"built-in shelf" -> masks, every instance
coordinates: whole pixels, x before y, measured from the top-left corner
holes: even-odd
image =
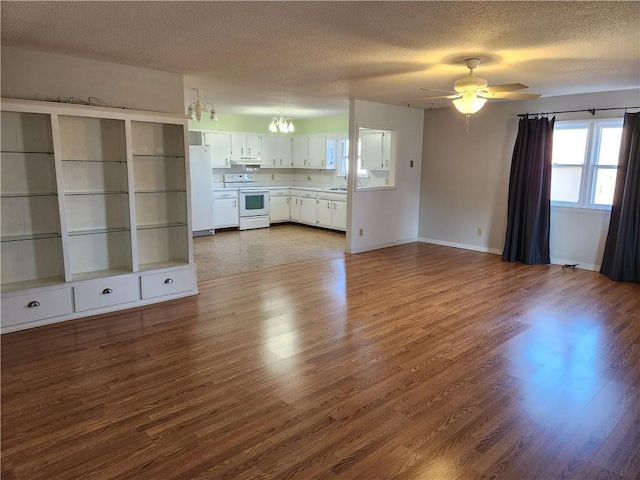
[[[6,150],[1,150],[0,154],[18,154],[39,155],[52,155],[55,153],[48,151],[26,151]]]
[[[140,225],[136,226],[137,231],[138,230],[147,230],[167,228],[184,227],[188,225],[186,223],[178,222],[174,222],[172,223],[161,224],[145,225]]]
[[[112,268],[110,269],[102,270],[79,273],[74,273],[72,276],[72,281],[82,281],[115,276],[129,274],[133,273],[131,269],[125,268]]]
[[[152,263],[140,264],[138,269],[140,272],[151,271],[165,268],[178,267],[183,266],[189,262],[182,260],[166,260],[168,261],[156,262]]]
[[[49,232],[45,233],[36,233],[21,235],[16,235],[4,236],[0,237],[0,242],[30,241],[35,240],[47,239],[54,238],[60,238],[62,234],[55,232]]]
[[[38,279],[7,283],[0,284],[1,293],[17,292],[18,291],[58,285],[64,285],[65,281],[60,275],[55,277],[39,278]]]
[[[106,195],[125,195],[129,193],[125,191],[83,191],[71,192],[67,191],[69,192],[65,192],[65,195],[71,195],[69,196],[80,195],[101,195],[99,196]]]
[[[58,195],[54,192],[18,192],[16,193],[6,193],[0,194],[0,198],[14,198],[35,197],[55,197]]]
[[[184,155],[173,155],[153,154],[133,154],[133,157],[154,158],[162,159],[173,158],[181,160],[185,159]]]
[[[147,194],[168,193],[186,193],[186,189],[161,189],[157,190],[136,190],[135,193],[138,194]]]
[[[61,161],[66,162],[83,162],[104,163],[126,163],[126,159],[121,159],[119,160],[115,159],[111,160],[91,159],[64,159]]]
[[[131,231],[127,228],[123,227],[113,227],[111,228],[92,229],[86,230],[82,230],[70,231],[68,232],[69,236],[77,236],[90,235],[105,234],[123,232]]]

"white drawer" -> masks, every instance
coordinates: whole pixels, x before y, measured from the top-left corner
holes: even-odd
[[[134,276],[120,279],[114,278],[106,278],[83,283],[74,287],[74,293],[75,311],[79,312],[112,306],[136,301],[140,299],[138,277]]]
[[[195,275],[193,267],[183,269],[175,270],[141,276],[141,283],[142,299],[147,299],[161,296],[170,295],[195,289]]]
[[[6,327],[68,314],[72,313],[71,287],[43,291],[31,294],[26,294],[7,297],[3,297],[1,302],[2,326]]]

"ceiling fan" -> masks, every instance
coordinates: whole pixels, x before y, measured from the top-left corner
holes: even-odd
[[[454,91],[424,88],[420,90],[448,93],[444,95],[419,98],[412,101],[418,101],[444,98],[453,100],[454,106],[462,113],[468,116],[480,110],[488,99],[535,99],[540,97],[539,94],[519,92],[516,91],[528,88],[528,86],[518,83],[489,86],[486,79],[476,76],[474,71],[480,63],[479,58],[469,58],[464,60],[470,74],[454,82]]]

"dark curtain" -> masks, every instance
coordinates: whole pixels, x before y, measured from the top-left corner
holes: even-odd
[[[624,119],[618,168],[609,229],[605,247],[603,260],[600,272],[615,281],[629,281],[640,282],[640,113],[626,113]]]
[[[528,264],[550,264],[549,244],[550,222],[550,201],[553,128],[556,119],[523,117],[520,121],[512,158],[509,190],[507,228],[503,260],[512,262],[519,261]]]

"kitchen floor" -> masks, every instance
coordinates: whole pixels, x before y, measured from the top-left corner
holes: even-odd
[[[216,231],[215,235],[194,238],[194,260],[197,265],[199,282],[270,266],[285,264],[321,257],[339,257],[344,255],[346,242],[345,233],[291,224],[273,225],[269,228],[240,231],[236,230]]]

